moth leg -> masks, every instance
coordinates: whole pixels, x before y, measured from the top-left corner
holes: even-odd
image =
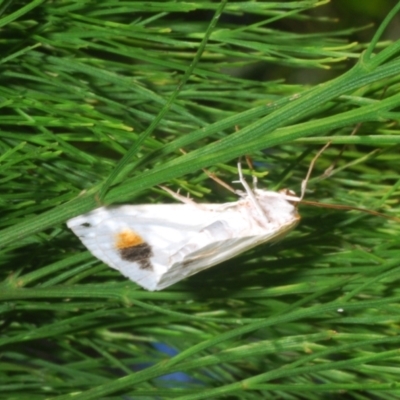
[[[238,168],[239,182],[241,183],[245,190],[249,199],[250,199],[257,211],[261,217],[263,219],[268,223],[270,222],[268,218],[262,209],[257,200],[252,189],[249,186],[247,182],[244,178],[242,169],[241,165],[241,161],[239,158],[238,164]]]
[[[178,193],[175,192],[164,186],[160,185],[159,186],[159,187],[169,194],[175,199],[183,203],[193,205],[198,206],[198,205],[195,201],[188,197],[183,196]]]
[[[248,166],[251,171],[254,171],[253,163],[252,162],[252,158],[251,160],[250,156],[247,155],[245,156],[246,162]],[[257,189],[258,179],[256,175],[252,174],[253,188],[254,190]]]
[[[228,184],[221,179],[219,178],[213,173],[205,168],[202,168],[203,172],[211,179],[229,191],[237,195],[240,195],[237,190],[236,190],[233,188]],[[184,149],[180,149],[180,150],[183,154],[187,154],[187,153]]]
[[[192,199],[188,197],[183,196],[178,193],[174,192],[165,186],[159,185],[159,187],[169,194],[174,198],[179,201],[183,203],[188,204],[199,209],[208,211],[207,210],[206,208],[202,206],[202,204],[197,203]]]
[[[213,173],[204,168],[203,169],[203,170],[209,178],[213,180],[220,185],[233,193],[237,195],[239,194],[238,191],[233,188],[228,184],[219,178]]]

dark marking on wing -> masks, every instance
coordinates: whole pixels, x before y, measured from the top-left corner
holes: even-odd
[[[90,223],[86,222],[87,223],[83,223],[80,225],[86,228],[88,228],[92,226]]]
[[[153,256],[152,248],[148,244],[144,242],[135,246],[123,248],[119,249],[119,252],[123,260],[132,262],[136,262],[140,265],[140,269],[151,270],[153,269],[149,258]]]

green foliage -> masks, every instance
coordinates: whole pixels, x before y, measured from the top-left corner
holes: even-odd
[[[381,41],[384,30],[400,9],[400,2],[381,24],[371,42],[364,46],[349,39],[360,27],[336,32],[332,19],[315,16],[314,9],[327,1],[257,2],[172,2],[40,0],[20,2],[1,2],[2,60],[0,67],[0,183],[1,326],[0,399],[217,399],[321,399],[346,393],[348,399],[395,399],[400,397],[398,356],[400,311],[398,281],[400,275],[399,222],[366,214],[301,206],[302,223],[279,244],[263,246],[157,293],[147,292],[92,257],[65,226],[66,220],[103,204],[169,202],[159,183],[189,194],[198,202],[225,202],[234,199],[200,170],[207,167],[228,183],[236,179],[236,159],[244,154],[252,156],[261,187],[272,189],[289,187],[298,191],[314,156],[323,144],[333,143],[318,159],[306,195],[307,200],[349,205],[397,215],[400,182],[398,172],[400,84],[400,42]],[[283,73],[333,71],[331,78],[318,85],[285,82]],[[176,372],[185,372],[184,382],[164,375]],[[331,32],[319,33],[319,27],[329,25]],[[172,357],[160,345],[176,352]]]

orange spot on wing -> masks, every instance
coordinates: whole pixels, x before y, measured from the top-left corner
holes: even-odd
[[[117,234],[116,247],[119,249],[126,249],[124,248],[134,247],[143,243],[144,243],[144,240],[138,234],[133,231],[129,230],[125,230]]]

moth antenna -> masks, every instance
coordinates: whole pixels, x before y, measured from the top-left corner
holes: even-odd
[[[323,146],[312,160],[309,167],[306,177],[302,182],[301,189],[300,204],[310,205],[323,208],[327,208],[343,210],[352,210],[367,213],[371,215],[383,217],[395,221],[400,222],[400,218],[390,216],[379,212],[358,207],[343,205],[332,204],[315,202],[313,201],[303,200],[305,193],[306,187],[316,161],[323,152],[330,146],[332,142],[330,141],[324,146]],[[343,146],[339,154],[334,161],[325,171],[322,177],[328,177],[342,155],[346,147],[347,146]],[[363,123],[358,123],[352,132],[350,136],[352,136],[358,131],[362,124]]]
[[[301,204],[310,205],[317,207],[323,208],[327,208],[352,211],[351,210],[363,212],[372,215],[386,218],[387,219],[393,220],[397,222],[400,222],[400,218],[395,217],[391,216],[372,210],[365,209],[363,208],[346,205],[335,204],[327,203],[321,203],[313,201],[303,200],[300,201]]]
[[[300,202],[304,197],[307,185],[308,182],[315,164],[315,163],[321,154],[330,146],[332,142],[330,140],[328,143],[324,145],[314,157],[311,162],[306,176],[304,180],[302,181],[301,185],[301,189]]]

